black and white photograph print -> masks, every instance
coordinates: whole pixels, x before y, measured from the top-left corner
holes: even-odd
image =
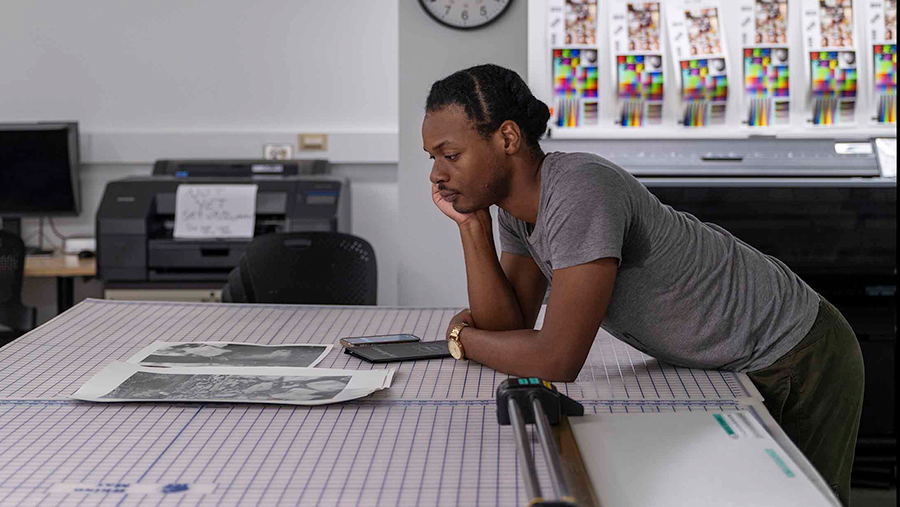
[[[390,388],[395,369],[354,370],[325,368],[176,366],[144,365],[124,362],[112,362],[96,373],[73,394],[71,398],[86,401],[110,403],[136,401],[164,403],[206,402],[247,403],[267,403],[297,405],[319,405],[337,403],[364,397],[377,391]]]
[[[150,346],[140,351],[128,361],[132,363],[186,366],[266,367],[313,367],[331,351],[332,345],[295,344],[291,345],[263,345],[227,342],[155,342]]]
[[[138,371],[101,398],[144,400],[176,400],[243,401],[272,402],[279,401],[294,402],[330,400],[338,396],[350,382],[352,376],[288,376],[266,375],[189,374],[152,373]]]

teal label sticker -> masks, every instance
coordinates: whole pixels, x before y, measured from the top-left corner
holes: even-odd
[[[518,379],[518,383],[521,385],[526,385],[528,384],[528,380],[526,379]]]
[[[779,467],[784,474],[789,478],[795,477],[795,475],[777,453],[772,449],[767,448],[765,451],[773,460]]]
[[[726,421],[723,416],[717,414],[713,414],[713,416],[729,437],[736,439],[738,438],[738,436]]]
[[[539,379],[535,378],[531,378],[530,381],[531,384],[534,385],[538,385],[539,383]]]

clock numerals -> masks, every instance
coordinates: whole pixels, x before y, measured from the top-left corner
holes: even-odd
[[[513,0],[471,0],[467,2],[460,2],[456,0],[418,0],[426,13],[436,21],[449,27],[460,29],[471,29],[485,26],[500,17],[508,8]]]

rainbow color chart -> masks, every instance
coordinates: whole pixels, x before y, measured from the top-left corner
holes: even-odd
[[[887,124],[896,124],[897,67],[897,44],[888,45],[875,45],[873,49],[874,53],[874,74],[875,92],[877,99],[877,106],[875,118],[878,123]]]
[[[683,122],[685,126],[700,127],[723,121],[728,93],[728,82],[723,60],[696,59],[681,61],[682,81],[682,97],[685,103]],[[720,66],[714,69],[711,64]]]
[[[599,117],[599,83],[598,68],[595,63],[583,66],[582,53],[590,50],[570,49],[555,49],[553,53],[553,86],[557,117],[557,125],[561,127],[574,127],[592,124],[597,124]],[[596,62],[596,56],[592,59]]]
[[[619,55],[618,60],[618,96],[622,99],[633,99],[661,101],[663,97],[663,71],[652,71],[645,66],[645,55]]]
[[[813,125],[829,125],[852,122],[855,114],[855,108],[858,84],[858,75],[855,63],[855,53],[851,51],[812,52],[810,56],[811,62],[811,89],[814,100],[812,121]]]
[[[775,123],[787,123],[789,113],[789,84],[790,80],[787,53],[788,49],[778,48],[745,48],[744,55],[745,97],[748,101],[747,120],[748,126],[769,126]],[[778,52],[777,58],[773,58],[773,51]]]
[[[628,127],[639,127],[648,124],[659,124],[662,119],[662,107],[664,83],[662,68],[662,55],[618,55],[617,63],[618,98],[622,101],[618,124]]]

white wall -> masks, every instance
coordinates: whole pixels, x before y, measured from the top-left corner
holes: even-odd
[[[34,0],[27,2],[5,2],[0,20],[0,122],[78,120],[81,135],[83,211],[80,217],[54,219],[62,235],[93,235],[94,214],[107,181],[134,174],[149,174],[152,161],[161,158],[260,158],[263,142],[294,143],[300,132],[328,132],[329,150],[296,155],[332,160],[334,173],[350,179],[352,190],[352,231],[370,241],[377,252],[379,272],[379,304],[397,304],[397,260],[396,219],[398,211],[397,175],[397,0],[261,0],[254,2],[234,0],[171,0],[152,2],[113,0],[83,0],[76,2]],[[26,281],[26,301],[40,301],[41,321],[54,309],[53,285],[34,280]],[[25,238],[35,234],[37,220],[25,219]],[[45,236],[54,238],[46,226]]]
[[[513,1],[507,13],[495,23],[481,30],[459,31],[446,28],[434,22],[415,1],[406,0],[399,3],[399,155],[398,178],[400,212],[399,229],[404,247],[399,256],[399,301],[401,305],[432,306],[467,306],[467,300],[464,261],[457,226],[437,210],[431,199],[429,181],[430,161],[422,146],[421,123],[424,117],[424,105],[431,83],[458,70],[482,63],[494,63],[514,70],[525,77],[527,55],[526,46],[526,1]]]
[[[0,90],[0,113],[4,121],[78,119],[84,131],[280,130],[396,130],[397,84],[397,0],[258,0],[251,2],[243,0],[81,0],[74,2],[33,0],[4,2],[0,24],[0,61],[4,62]]]

